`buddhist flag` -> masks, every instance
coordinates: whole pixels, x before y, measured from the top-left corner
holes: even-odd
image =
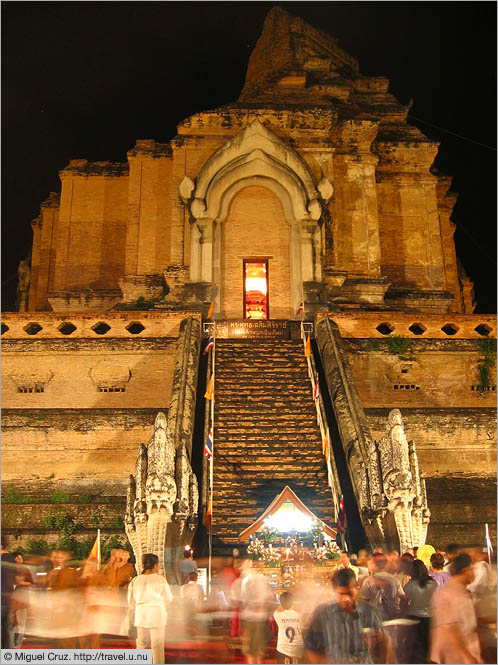
[[[301,302],[298,307],[297,311],[296,312],[296,316],[300,316],[303,312],[304,310],[304,306],[303,302]]]
[[[212,374],[211,377],[209,381],[205,395],[205,398],[214,402],[214,377]]]
[[[318,400],[319,398],[319,381],[318,372],[315,379],[315,384],[313,394],[313,398],[314,400]]]
[[[330,450],[329,433],[328,427],[327,427],[324,438],[322,444],[322,451],[327,460],[329,459]]]
[[[204,350],[203,355],[207,355],[214,345],[214,338],[212,337],[210,337]]]
[[[214,299],[210,304],[207,315],[207,319],[210,319],[212,316],[214,311],[215,301]]]
[[[205,515],[204,524],[207,530],[209,531],[211,530],[212,520],[212,503],[211,498],[208,502],[207,510]]]
[[[209,459],[213,458],[212,457],[213,451],[213,441],[212,430],[210,430],[204,447],[204,455]]]
[[[100,537],[100,528],[97,533],[97,537],[93,545],[87,558],[87,560],[97,560],[97,568],[100,569],[101,561]]]
[[[339,507],[339,511],[338,518],[336,526],[338,531],[342,534],[344,534],[346,527],[346,516],[343,496],[341,496]]]
[[[305,349],[305,356],[308,358],[312,357],[311,356],[311,345],[310,336],[308,336],[306,340]]]

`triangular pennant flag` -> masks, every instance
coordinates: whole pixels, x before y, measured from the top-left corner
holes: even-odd
[[[318,400],[319,396],[319,380],[318,373],[316,374],[314,390],[313,394],[313,398],[314,400]]]
[[[310,336],[308,336],[306,340],[305,349],[305,356],[308,358],[312,357],[311,356],[311,345]]]
[[[98,569],[100,569],[101,562],[100,539],[100,529],[93,545],[87,558],[87,561],[96,560]]]
[[[212,317],[214,310],[215,305],[215,301],[214,299],[211,303],[207,313],[207,317],[205,318],[209,319]]]
[[[212,430],[210,430],[204,447],[204,455],[210,460],[213,454],[213,443]]]
[[[203,355],[207,355],[214,345],[214,338],[212,337],[210,337],[204,350]]]
[[[205,395],[204,395],[206,399],[211,400],[214,402],[214,377],[212,374],[208,384]]]

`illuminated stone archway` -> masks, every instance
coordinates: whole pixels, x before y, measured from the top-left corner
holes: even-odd
[[[322,213],[321,196],[314,183],[308,167],[301,157],[258,120],[254,120],[248,127],[212,155],[201,169],[196,185],[186,176],[180,186],[180,193],[186,204],[190,199],[191,225],[191,251],[190,282],[195,283],[212,283],[216,303],[215,311],[220,312],[222,307],[223,231],[231,201],[243,188],[254,186],[265,187],[279,198],[289,227],[290,247],[290,279],[291,307],[295,310],[303,298],[303,282],[317,282],[322,280],[322,253],[319,223]]]

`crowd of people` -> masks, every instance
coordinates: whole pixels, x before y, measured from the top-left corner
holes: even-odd
[[[259,566],[237,556],[211,562],[212,575],[208,591],[198,580],[205,561],[196,562],[188,548],[174,575],[161,575],[159,558],[151,553],[144,555],[141,574],[136,576],[127,551],[114,549],[102,569],[91,559],[76,567],[69,565],[69,553],[53,551],[48,561],[26,564],[20,553],[8,554],[2,546],[2,647],[22,647],[24,632],[45,637],[56,648],[99,648],[102,635],[123,635],[136,640],[136,648],[152,648],[153,663],[164,663],[165,640],[180,639],[202,642],[225,637],[232,650],[241,649],[248,663],[276,662],[281,663],[496,663],[496,568],[488,562],[486,553],[478,549],[465,550],[453,543],[444,552],[425,547],[418,551],[359,550],[358,554],[342,553],[326,584],[317,585],[315,580],[302,575],[290,589],[275,588]]]

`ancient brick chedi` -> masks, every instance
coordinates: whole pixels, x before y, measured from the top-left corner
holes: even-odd
[[[173,459],[181,459],[180,485],[186,493],[192,468],[200,483],[200,510],[193,508],[194,489],[181,511],[173,498],[163,506],[171,521],[176,513],[186,534],[207,504],[202,449],[208,420],[203,403],[207,369],[200,351],[201,322],[213,300],[215,321],[261,318],[261,331],[273,320],[289,322],[289,339],[299,337],[299,318],[314,325],[314,356],[324,397],[323,413],[335,435],[333,446],[339,470],[324,458],[308,380],[309,401],[296,416],[292,393],[268,379],[265,384],[281,390],[281,410],[268,408],[268,396],[244,385],[254,413],[235,432],[227,425],[231,411],[241,407],[237,384],[237,339],[227,341],[220,359],[220,391],[215,410],[215,434],[223,448],[223,458],[215,458],[214,486],[220,488],[213,505],[233,505],[235,496],[247,497],[246,525],[240,509],[224,510],[218,538],[222,549],[262,513],[261,496],[269,503],[288,483],[299,497],[304,468],[315,455],[315,476],[300,492],[320,518],[333,523],[337,494],[356,504],[370,540],[422,538],[431,512],[428,541],[442,546],[449,540],[479,542],[483,522],[496,523],[494,491],[496,460],[494,355],[495,317],[473,314],[472,286],[457,259],[453,239],[451,180],[432,167],[439,146],[407,123],[408,110],[388,92],[388,79],[361,75],[358,63],[331,37],[276,7],[269,13],[248,66],[245,85],[237,102],[184,119],[169,144],[140,138],[123,164],[74,159],[60,172],[61,192],[49,195],[34,222],[31,266],[22,265],[21,312],[3,316],[3,488],[18,487],[28,478],[32,492],[47,493],[55,482],[71,491],[124,496],[139,445],[164,432]],[[269,470],[284,440],[287,473],[280,486]],[[276,338],[264,342],[269,365],[278,366],[282,343]],[[265,284],[258,301],[247,274],[254,267]],[[13,523],[5,528],[18,535],[35,525]],[[129,505],[129,531],[143,507]],[[260,456],[250,431],[262,433]],[[241,463],[247,451],[253,470]]]

